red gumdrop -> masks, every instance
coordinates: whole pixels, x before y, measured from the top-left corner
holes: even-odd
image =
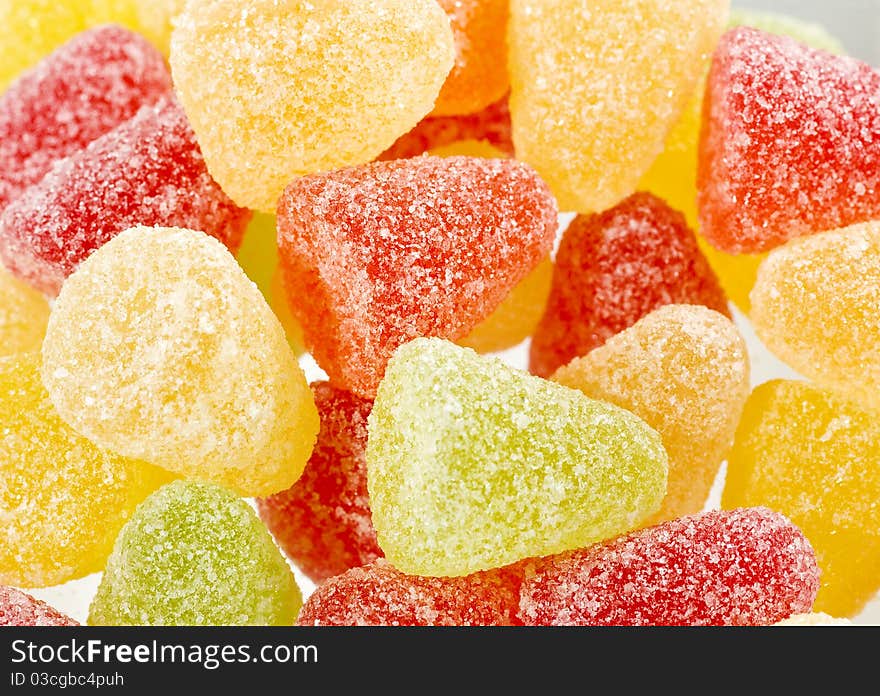
[[[522,572],[521,566],[515,565],[459,577],[426,577],[405,575],[381,559],[367,566],[352,569],[327,581],[314,591],[303,606],[297,621],[300,626],[489,626],[518,625],[516,615]]]
[[[499,305],[514,286],[549,254],[558,224],[556,204],[547,186],[528,165],[511,160],[458,157],[424,157],[388,162],[379,162],[295,180],[284,192],[278,206],[278,242],[291,312],[300,321],[307,347],[335,385],[372,399],[394,349],[414,338],[430,336],[455,340],[467,334]]]
[[[409,158],[419,156],[431,150],[465,140],[485,141],[510,157],[514,156],[510,115],[507,96],[479,112],[462,116],[426,117],[410,131],[398,139],[390,148],[380,155],[377,159],[383,161]]]
[[[708,80],[701,133],[698,177],[700,229],[712,246],[733,254],[764,252],[796,237],[880,218],[880,72],[853,58],[838,56],[807,47],[790,38],[772,35],[748,27],[727,32],[717,47]]]
[[[12,587],[0,585],[0,626],[74,626],[79,625],[76,621],[62,614],[47,604],[31,596]]]
[[[49,295],[56,295],[64,279],[91,253],[119,233],[136,225],[178,227],[200,230],[219,239],[234,252],[238,247],[252,213],[235,205],[210,176],[186,116],[176,100],[164,98],[152,107],[143,107],[137,115],[91,143],[88,147],[58,162],[39,184],[32,186],[7,207],[0,219],[0,257],[7,269],[21,279]]]
[[[682,214],[670,208],[664,201],[649,193],[636,193],[604,213],[576,217],[565,232],[557,252],[551,291],[543,317],[532,338],[530,352],[530,372],[547,378],[575,358],[585,355],[657,308],[670,304],[704,305],[730,317],[727,298]]]
[[[367,419],[372,408],[372,402],[332,386],[327,382],[315,382],[311,386],[320,419],[320,431],[311,456],[300,479],[287,490],[256,501],[259,515],[283,550],[304,574],[317,584],[355,567],[364,566],[382,556],[372,524],[368,497],[365,453],[367,441]]]
[[[40,181],[55,161],[76,152],[136,114],[141,106],[155,103],[159,98],[172,93],[171,76],[163,57],[144,37],[116,25],[105,25],[80,33],[16,80],[0,98],[0,211],[28,187]]]
[[[810,612],[819,587],[819,571],[813,549],[799,529],[779,513],[759,507],[710,512],[682,518],[647,528],[589,548],[541,559],[527,572],[522,586],[519,616],[526,625],[615,625],[636,626],[673,625],[771,625],[794,614]]]

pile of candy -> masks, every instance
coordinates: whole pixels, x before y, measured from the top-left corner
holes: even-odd
[[[880,588],[880,189],[880,72],[850,57],[820,28],[773,16],[730,15],[728,0],[325,0],[1,1],[0,9],[0,317],[0,625],[65,625],[76,623],[19,588],[49,588],[102,571],[87,622],[102,625],[811,625],[849,623]],[[770,350],[806,378],[765,383],[752,390],[747,346],[732,318],[730,300],[743,309]],[[309,384],[297,356],[307,351],[328,378]],[[516,346],[528,351],[528,372],[493,354]],[[706,504],[726,460],[720,510]],[[304,601],[293,568],[317,585]],[[562,231],[559,212],[577,214]]]

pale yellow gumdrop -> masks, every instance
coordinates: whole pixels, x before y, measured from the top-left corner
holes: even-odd
[[[539,0],[512,0],[508,36],[511,85],[510,105],[516,156],[534,166],[554,191],[562,210],[585,213],[605,210],[636,190],[640,178],[659,154],[670,131],[684,109],[726,25],[729,0],[564,0],[549,3]]]
[[[245,495],[267,495],[287,488],[300,476],[318,434],[318,415],[306,379],[287,343],[283,330],[255,285],[247,279],[226,247],[203,233],[184,229],[136,227],[119,235],[95,252],[66,280],[53,307],[43,348],[43,378],[61,418],[94,442],[120,454],[144,460],[185,476],[217,483]]]
[[[17,279],[0,266],[0,357],[17,353],[39,350],[44,336],[49,314],[49,304],[44,296]]]
[[[238,205],[272,213],[285,186],[296,177],[371,161],[430,112],[456,56],[449,18],[435,0],[314,0],[308,3],[293,0],[207,0],[189,3],[176,20],[171,43],[170,61],[176,89],[194,130],[212,176]]]
[[[533,334],[541,320],[550,293],[554,268],[552,260],[548,255],[530,274],[514,287],[505,299],[488,318],[483,321],[466,336],[458,341],[459,345],[469,347],[481,353],[498,352],[514,347]]]
[[[852,624],[851,620],[844,618],[835,618],[826,613],[820,612],[808,613],[796,614],[773,625],[776,626],[847,626]]]
[[[638,415],[660,434],[669,458],[667,494],[659,511],[643,522],[647,526],[699,512],[703,509],[720,466],[731,443],[744,405],[749,395],[749,365],[746,345],[734,324],[721,314],[705,307],[689,305],[667,305],[652,312],[631,327],[611,338],[603,345],[557,371],[551,379],[566,386],[578,389],[590,397],[613,403]]]
[[[823,386],[841,391],[871,406],[880,406],[880,247],[880,220],[794,240],[771,251],[760,267],[756,284],[751,293],[752,308],[751,317],[758,336],[773,353],[799,373]]]
[[[38,351],[0,358],[0,526],[0,583],[24,587],[41,587],[59,584],[103,569],[117,534],[139,503],[160,486],[171,480],[171,476],[161,469],[102,450],[75,432],[59,418],[40,380],[40,356]]]

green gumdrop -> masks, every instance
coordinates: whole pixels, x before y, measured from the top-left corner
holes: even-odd
[[[368,482],[373,521],[380,545],[389,561],[404,573],[433,576],[456,576],[505,565],[524,559],[582,547],[629,531],[658,509],[667,489],[667,456],[658,434],[638,417],[616,406],[587,398],[582,393],[513,369],[498,360],[440,339],[418,339],[399,348],[388,365],[370,416],[367,452]]]
[[[189,481],[175,481],[159,489],[139,506],[118,537],[91,607],[88,619],[89,625],[293,625],[301,606],[302,597],[292,572],[265,527],[249,505],[231,492],[216,485]]]

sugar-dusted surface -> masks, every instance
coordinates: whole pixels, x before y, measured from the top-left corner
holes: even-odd
[[[141,106],[155,102],[172,91],[170,73],[161,55],[141,36],[115,25],[105,25],[77,35],[18,79],[0,98],[0,211],[29,186],[39,182],[57,160],[74,153],[136,114]]]
[[[508,39],[513,131],[517,155],[534,166],[552,187],[562,210],[586,213],[607,209],[634,191],[639,180],[662,150],[666,137],[682,112],[725,25],[729,4],[727,0],[580,0],[559,0],[549,3],[538,0],[512,0]]]
[[[512,369],[495,358],[485,357],[440,339],[417,339],[398,349],[381,384],[369,420],[367,459],[372,514],[380,545],[389,561],[406,573],[439,576],[455,576],[507,565],[528,557],[556,553],[605,539],[633,528],[658,509],[666,490],[667,458],[658,434],[632,414],[612,405],[589,399],[579,392]]]
[[[841,390],[872,405],[880,404],[880,226],[879,220],[793,241],[773,251],[759,269],[758,279],[751,295],[753,308],[752,318],[757,334],[772,352],[800,373],[822,385]]]
[[[557,253],[552,288],[545,313],[533,337],[530,350],[530,371],[545,378],[575,358],[585,355],[656,308],[668,304],[701,304],[729,316],[727,300],[684,217],[652,194],[638,193],[602,214],[576,217],[566,230]]]
[[[454,61],[455,51],[449,19],[435,0],[314,0],[306,4],[297,0],[212,0],[189,4],[177,19],[171,45],[171,62],[175,85],[195,130],[213,176],[238,204],[271,213],[284,187],[296,177],[371,161],[430,112]]]
[[[49,315],[49,306],[45,297],[14,277],[0,265],[0,357],[13,354],[39,350],[44,336]]]
[[[185,227],[200,230],[215,237],[236,251],[252,213],[235,205],[209,175],[193,133],[180,106],[172,99],[163,98],[154,106],[142,108],[137,115],[67,158],[59,161],[40,183],[27,189],[0,217],[0,256],[12,273],[48,294],[56,295],[64,279],[92,252],[120,232],[136,225]]]
[[[437,0],[450,18],[456,49],[455,63],[438,96],[431,116],[450,116],[476,113],[502,98],[508,91],[506,30],[509,11],[508,0]]]
[[[319,586],[307,600],[297,621],[297,625],[312,626],[501,626],[516,624],[519,585],[522,579],[522,571],[515,566],[455,578],[413,576],[402,573],[382,559],[367,566],[353,569]]]
[[[0,359],[0,583],[26,587],[39,587],[58,584],[102,569],[117,534],[137,504],[170,478],[165,472],[140,462],[125,459],[98,448],[72,430],[58,417],[40,380],[40,353],[26,353]]]
[[[684,213],[689,225],[695,230],[699,229],[697,209],[697,176],[698,148],[706,78],[702,76],[686,109],[666,140],[664,150],[641,180],[639,189],[651,192],[663,199],[673,208]],[[716,274],[728,298],[747,314],[750,308],[748,295],[756,278],[758,266],[763,258],[762,254],[728,254],[715,248],[706,242],[702,235],[698,235],[700,247]],[[840,54],[844,53],[841,43],[822,27],[796,18],[772,13],[732,9],[728,27],[751,26],[775,34],[786,35],[813,47]]]
[[[227,490],[212,484],[178,481],[163,487],[140,505],[118,538],[90,609],[88,622],[92,625],[293,625],[303,599],[294,577],[267,530],[247,503]]]
[[[519,344],[533,334],[543,315],[550,292],[553,275],[553,262],[549,255],[542,262],[511,290],[507,296],[491,315],[474,328],[468,335],[458,341],[459,345],[469,347],[481,353],[498,352],[509,349]]]
[[[844,626],[853,625],[850,620],[842,618],[836,618],[821,612],[809,613],[796,614],[773,625],[779,626]]]
[[[643,419],[660,434],[669,458],[667,494],[659,511],[645,521],[645,526],[700,512],[704,507],[722,461],[731,444],[742,410],[750,391],[747,345],[731,320],[708,308],[690,305],[667,305],[656,310],[584,357],[576,359],[553,375],[554,381],[581,391],[591,398],[607,401],[630,411]]]
[[[751,28],[739,28],[726,33],[716,50],[707,85],[698,169],[699,212],[703,233],[712,245],[730,253],[754,253],[768,250],[792,238],[837,228],[880,217],[880,72],[860,61],[810,48],[792,38],[776,36]]]
[[[804,532],[814,547],[822,575],[815,610],[842,617],[855,616],[880,588],[880,429],[876,414],[832,393],[802,382],[777,380],[759,386],[749,398],[728,459],[728,468],[721,503],[726,509],[743,505],[765,505],[785,514]]]
[[[367,481],[367,470],[365,453],[367,441],[367,419],[372,406],[372,402],[331,386],[329,382],[318,382],[311,385],[321,423],[321,428],[312,454],[300,479],[288,490],[256,501],[259,515],[289,558],[316,584],[352,568],[366,565],[382,555],[371,520]]]
[[[76,621],[62,614],[47,604],[23,592],[11,587],[0,585],[0,626],[71,626],[78,625]]]
[[[397,139],[394,144],[377,158],[383,161],[409,158],[417,156],[464,141],[477,141],[484,142],[497,149],[505,155],[513,157],[514,151],[512,139],[508,98],[505,97],[474,114],[458,116],[440,117],[429,116],[422,120],[411,130]]]
[[[43,379],[62,418],[98,444],[125,455],[140,458],[186,476],[208,479],[248,495],[268,495],[289,487],[300,474],[310,454],[320,424],[310,390],[278,322],[255,285],[248,280],[226,248],[204,233],[183,229],[139,227],[122,233],[89,257],[65,283],[53,307],[43,351]]]
[[[743,508],[726,512],[712,511],[667,522],[593,547],[544,559],[527,571],[521,594],[520,617],[526,625],[770,625],[797,613],[810,612],[818,588],[819,573],[812,548],[798,528],[782,515],[766,508]]]
[[[307,347],[335,385],[372,398],[393,350],[407,341],[420,336],[437,336],[456,341],[490,315],[516,285],[550,253],[558,224],[556,205],[545,183],[526,165],[510,160],[425,157],[376,163],[296,180],[285,191],[278,209],[279,246],[291,310],[302,325]]]

